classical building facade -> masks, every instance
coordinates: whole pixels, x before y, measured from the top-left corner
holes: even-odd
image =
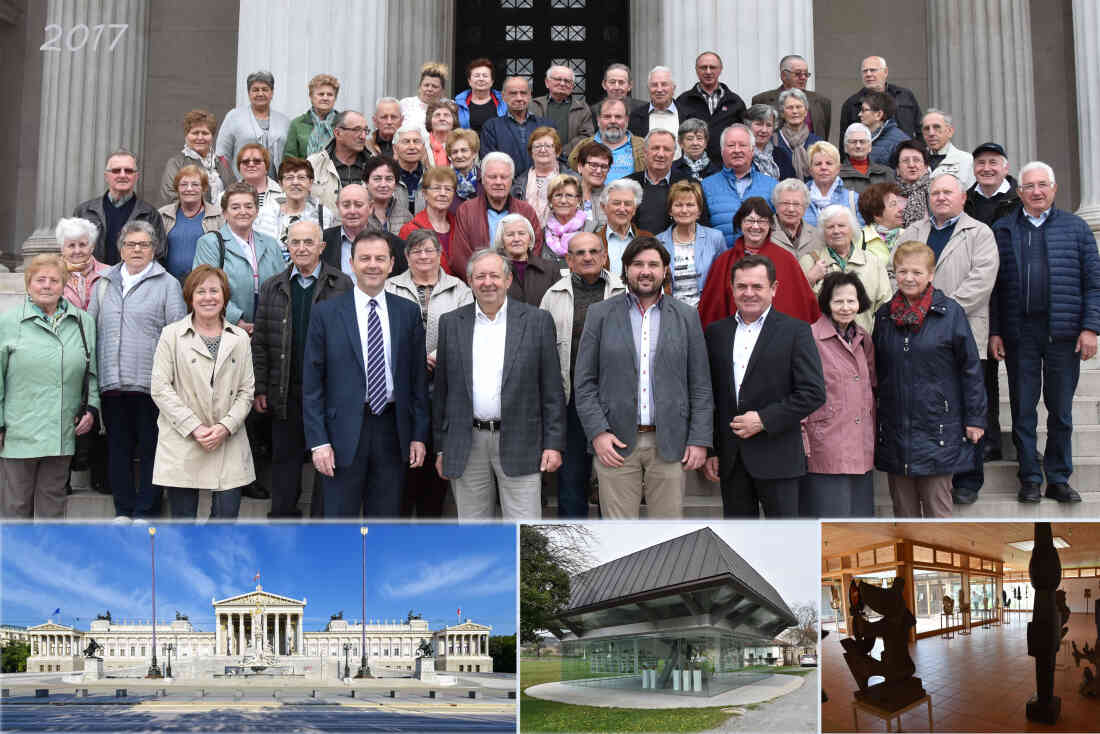
[[[430,642],[437,654],[436,670],[458,672],[492,672],[492,660],[488,652],[491,627],[466,620],[462,623],[432,631],[427,621],[411,613],[403,620],[370,620],[352,623],[334,614],[322,630],[305,630],[306,598],[298,599],[269,592],[258,585],[255,590],[212,602],[215,622],[214,631],[199,631],[186,616],[177,614],[176,620],[156,622],[157,661],[163,665],[168,656],[168,645],[172,645],[174,662],[237,660],[246,655],[274,656],[284,664],[298,661],[344,659],[346,643],[348,657],[358,661],[365,631],[367,660],[372,669],[413,671],[421,642]],[[81,669],[83,652],[93,638],[103,649],[96,654],[103,658],[105,668],[114,670],[148,665],[153,652],[153,626],[149,620],[115,620],[103,614],[85,630],[51,621],[24,630],[31,645],[28,672],[65,672]]]
[[[966,151],[991,138],[1006,145],[1013,168],[1035,157],[1049,162],[1058,173],[1058,206],[1077,211],[1100,230],[1100,4],[1092,0],[929,0],[919,3],[848,0],[305,0],[282,4],[258,0],[100,0],[0,0],[0,43],[6,68],[0,86],[10,133],[0,140],[0,161],[10,173],[0,181],[0,254],[13,263],[22,253],[49,245],[51,227],[79,202],[103,192],[102,165],[108,152],[123,146],[140,154],[145,198],[155,199],[165,161],[182,147],[181,119],[190,108],[206,108],[222,119],[230,108],[245,102],[245,76],[256,69],[270,69],[277,79],[273,107],[292,117],[308,108],[306,81],[321,71],[337,75],[342,83],[337,108],[370,111],[378,97],[415,95],[421,62],[440,59],[454,68],[448,94],[465,89],[464,66],[473,56],[490,56],[502,73],[529,75],[541,95],[546,67],[559,61],[574,68],[580,93],[595,100],[603,68],[612,61],[628,62],[634,69],[634,97],[645,98],[645,72],[658,63],[670,67],[679,93],[695,84],[694,59],[702,49],[718,51],[726,62],[722,80],[748,103],[754,94],[778,86],[778,59],[789,52],[805,56],[813,73],[808,87],[833,99],[832,140],[838,140],[841,103],[860,87],[858,68],[864,55],[887,56],[891,82],[913,89],[923,108],[937,107],[953,114],[957,130],[954,142]]]

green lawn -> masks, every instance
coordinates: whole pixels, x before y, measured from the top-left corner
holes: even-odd
[[[602,732],[694,732],[715,728],[724,722],[731,714],[724,713],[718,708],[685,708],[658,710],[607,708],[564,704],[532,698],[521,693],[520,718],[522,731],[561,732],[595,731]],[[521,691],[533,685],[560,680],[561,661],[559,657],[543,659],[521,658]]]

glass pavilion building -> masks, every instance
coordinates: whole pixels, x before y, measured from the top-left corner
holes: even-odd
[[[771,675],[767,667],[754,664],[749,651],[774,643],[775,636],[798,621],[774,588],[710,529],[705,528],[612,561],[572,577],[570,603],[558,618],[567,632],[562,639],[562,681],[569,684],[634,689],[681,695],[711,696]]]

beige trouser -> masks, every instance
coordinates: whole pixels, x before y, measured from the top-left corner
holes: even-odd
[[[3,483],[2,496],[2,512],[4,518],[60,518],[64,516],[66,501],[66,487],[72,455],[19,459],[0,459],[0,475]]]
[[[900,475],[888,474],[888,482],[893,504],[894,517],[951,518],[953,513],[952,486],[952,474],[918,477],[908,477]]]
[[[659,457],[656,445],[656,432],[638,432],[635,448],[620,467],[614,468],[607,467],[597,458],[595,463],[599,485],[600,504],[602,516],[608,519],[638,519],[643,490],[650,518],[681,518],[685,485],[685,473],[679,461],[667,462]]]
[[[517,476],[507,476],[501,467],[499,453],[499,432],[472,428],[473,433],[470,453],[462,476],[451,479],[459,519],[493,519],[495,512],[498,487],[502,515],[505,520],[536,520],[541,518],[541,474],[537,472],[532,474]]]

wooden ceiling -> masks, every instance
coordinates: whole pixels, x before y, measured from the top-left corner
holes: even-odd
[[[965,523],[945,522],[910,522],[840,523],[822,522],[823,556],[833,556],[890,540],[903,539],[927,543],[954,550],[974,553],[988,558],[1001,559],[1014,569],[1025,569],[1031,553],[1008,546],[1009,542],[1034,539],[1034,523],[1002,522]],[[1084,523],[1064,523],[1054,522],[1053,535],[1063,537],[1071,547],[1058,550],[1063,568],[1100,566],[1100,522]]]

